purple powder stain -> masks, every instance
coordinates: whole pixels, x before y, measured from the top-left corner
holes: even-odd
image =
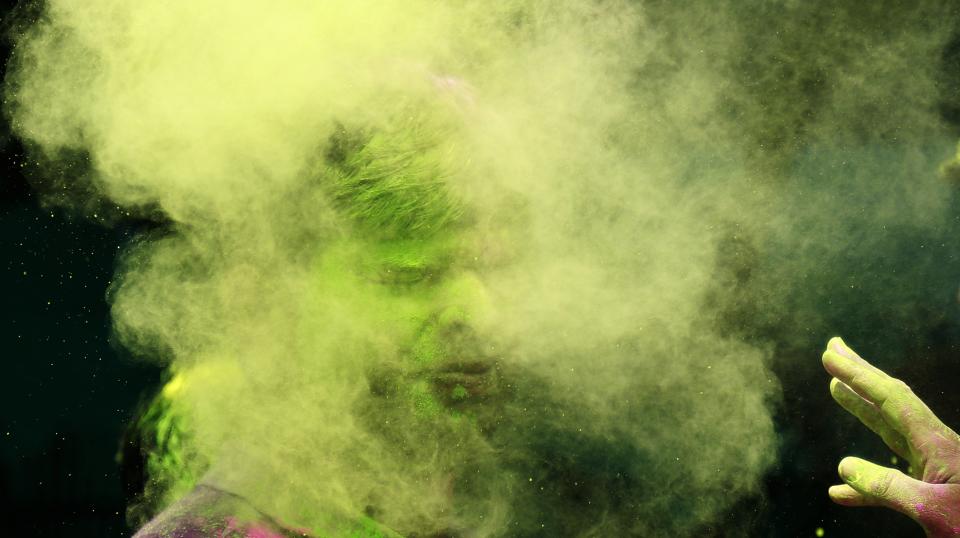
[[[283,538],[283,536],[263,527],[255,526],[249,529],[246,534],[247,538]]]

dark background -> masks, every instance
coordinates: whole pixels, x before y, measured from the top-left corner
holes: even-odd
[[[157,223],[135,218],[111,219],[110,226],[41,205],[30,179],[32,169],[19,142],[10,137],[7,123],[0,123],[2,150],[0,181],[0,292],[4,306],[0,342],[0,536],[129,536],[124,520],[125,500],[116,458],[121,432],[144,394],[156,389],[161,369],[126,356],[111,343],[106,296],[118,252],[138,232]],[[949,425],[960,426],[960,306],[956,305],[960,275],[960,204],[951,200],[958,218],[936,233],[901,234],[895,249],[865,263],[852,263],[845,274],[849,296],[833,298],[840,304],[852,304],[875,277],[907,268],[916,285],[909,326],[901,324],[903,305],[877,306],[854,317],[842,312],[829,320],[829,332],[817,326],[803,339],[778,340],[778,334],[796,334],[796,327],[786,328],[773,324],[735,329],[750,338],[776,343],[773,367],[783,385],[783,400],[776,417],[781,447],[777,467],[766,477],[762,495],[744,500],[713,528],[703,529],[703,535],[812,536],[822,527],[825,536],[921,536],[921,530],[903,516],[880,509],[846,509],[830,504],[825,489],[836,481],[836,463],[849,453],[889,465],[890,455],[882,443],[832,402],[818,358],[823,344],[832,334],[842,334],[865,355],[908,382]],[[946,92],[960,95],[960,42],[959,38],[943,52]],[[960,138],[960,109],[944,101],[940,113]],[[9,12],[15,1],[0,2],[0,16]],[[0,54],[3,65],[11,50],[4,40]],[[797,275],[814,281],[826,279],[825,275]]]
[[[0,332],[0,537],[99,537],[128,536],[123,489],[116,459],[121,433],[143,393],[158,384],[160,368],[133,361],[111,345],[106,291],[112,277],[115,258],[124,244],[149,222],[126,219],[109,227],[58,209],[43,209],[27,179],[33,171],[20,144],[10,136],[5,118],[0,126],[2,149],[0,176],[0,303],[3,311]],[[11,45],[4,39],[0,55],[5,68]],[[0,3],[0,14],[6,15],[15,3],[8,0]]]

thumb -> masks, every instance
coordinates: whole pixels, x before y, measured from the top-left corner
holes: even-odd
[[[918,503],[922,508],[926,483],[914,479],[895,469],[883,467],[859,458],[848,457],[839,462],[839,475],[852,491],[840,486],[831,488],[831,496],[842,504],[850,504],[880,506],[890,508],[916,519],[918,515]]]

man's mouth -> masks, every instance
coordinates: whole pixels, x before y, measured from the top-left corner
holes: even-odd
[[[474,360],[458,360],[448,361],[438,368],[434,369],[438,373],[447,373],[473,375],[480,375],[485,374],[491,370],[494,366],[494,361],[490,359]]]
[[[455,408],[470,403],[484,400],[492,396],[496,393],[499,380],[499,374],[496,361],[492,359],[472,359],[468,360],[450,360],[432,369],[426,374],[433,385],[439,398],[448,406]]]

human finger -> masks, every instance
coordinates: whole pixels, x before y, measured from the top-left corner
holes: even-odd
[[[845,506],[876,506],[879,504],[874,499],[859,492],[847,484],[831,486],[828,491],[828,495],[833,502]]]
[[[823,365],[827,372],[851,388],[865,399],[875,404],[881,403],[891,392],[890,382],[892,378],[863,359],[846,353],[841,354],[831,347],[826,349],[822,356]]]
[[[859,458],[848,457],[841,460],[838,470],[841,479],[859,495],[855,496],[845,489],[832,490],[840,499],[856,505],[870,505],[890,508],[916,519],[918,515],[918,506],[924,506],[926,484],[908,476],[896,469],[883,467]]]
[[[905,383],[889,376],[880,370],[868,365],[867,361],[851,359],[849,354],[841,354],[829,349],[823,355],[823,366],[835,377],[877,408],[886,422],[906,439],[908,443],[917,444],[932,432],[944,428],[939,420]]]
[[[883,418],[878,408],[871,403],[865,400],[845,384],[834,377],[830,384],[830,392],[835,401],[857,418],[872,431],[881,437],[888,447],[895,453],[906,460],[911,460],[909,447],[904,437],[890,426]]]
[[[852,360],[861,364],[871,370],[883,374],[882,370],[874,366],[862,357],[845,343],[841,337],[833,337],[828,342],[826,350],[831,350]]]

